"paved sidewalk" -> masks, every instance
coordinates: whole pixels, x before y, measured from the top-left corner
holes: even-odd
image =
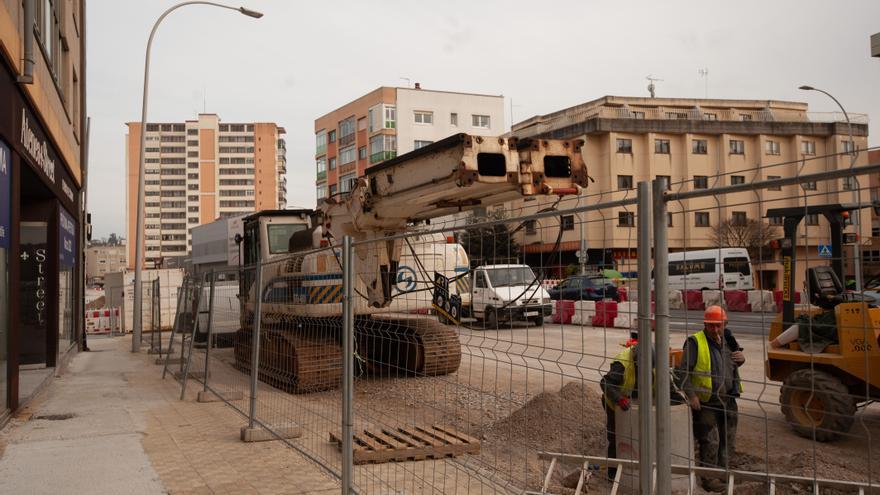
[[[245,419],[222,402],[195,403],[196,387],[190,387],[186,401],[179,401],[180,386],[171,378],[161,380],[161,366],[152,365],[155,356],[131,355],[129,338],[90,339],[91,352],[77,354],[66,373],[52,383],[0,433],[0,494],[233,494],[268,494],[339,493],[338,484],[327,474],[279,442],[243,443],[237,437]]]

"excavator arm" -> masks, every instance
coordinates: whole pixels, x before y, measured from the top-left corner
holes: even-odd
[[[357,180],[349,193],[328,198],[319,207],[323,215],[323,232],[334,244],[347,234],[355,238],[358,261],[357,274],[366,285],[370,306],[383,307],[390,303],[403,240],[390,237],[403,232],[414,223],[476,208],[492,206],[527,196],[579,194],[590,180],[581,154],[582,140],[518,140],[514,138],[477,136],[458,134],[367,169],[365,176]]]

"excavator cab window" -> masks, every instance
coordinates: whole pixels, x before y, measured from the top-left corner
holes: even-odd
[[[251,265],[257,262],[260,248],[259,224],[259,220],[251,220],[245,224],[244,229],[244,265]]]

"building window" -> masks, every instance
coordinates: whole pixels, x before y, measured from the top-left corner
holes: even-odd
[[[741,121],[751,121],[753,120],[753,116],[750,114],[740,114],[739,116]]]
[[[694,176],[694,189],[708,189],[708,176]]]
[[[316,171],[318,175],[325,174],[326,174],[326,157],[322,157],[316,160]]]
[[[707,154],[707,140],[703,139],[693,139],[692,142],[692,154]]]
[[[341,149],[339,153],[339,164],[344,165],[356,161],[356,151],[354,147],[355,146],[351,146],[346,148]]]
[[[844,153],[851,153],[855,151],[854,141],[848,141],[848,140],[842,142],[842,149]]]
[[[667,227],[673,227],[673,213],[669,212],[667,214]]]
[[[450,113],[450,125],[454,126],[458,126],[458,114],[453,112],[454,113]]]
[[[635,226],[634,216],[634,212],[624,212],[618,212],[618,226],[625,227],[631,227]]]
[[[352,173],[340,177],[339,182],[340,192],[343,193],[350,192],[353,188],[357,179],[356,174]]]
[[[414,150],[416,150],[427,146],[433,143],[433,141],[421,140],[415,140],[414,143]]]
[[[433,124],[433,112],[421,111],[414,111],[414,123],[419,124]]]
[[[669,140],[665,139],[655,139],[655,154],[670,154],[670,144]]]
[[[335,169],[337,164],[337,160],[335,157],[331,157],[330,159],[329,157],[329,170],[333,170]]]
[[[842,181],[842,186],[843,190],[848,191],[854,190],[856,187],[855,178],[853,177],[844,177]]]
[[[474,114],[472,117],[472,123],[473,127],[478,128],[486,128],[486,129],[490,128],[490,116],[486,115],[478,115]]]
[[[717,113],[704,113],[703,116],[705,120],[715,121],[719,120],[718,119]]]
[[[367,119],[364,117],[362,117],[357,120],[357,127],[358,131],[361,131],[366,130],[367,126]]]
[[[617,139],[617,153],[625,153],[632,154],[632,139]]]
[[[782,225],[783,225],[783,217],[779,216],[770,216],[769,218],[768,216],[768,221],[769,225],[777,226]]]
[[[805,217],[805,221],[806,225],[811,226],[815,226],[819,225],[819,221],[818,214],[807,214]]]
[[[709,212],[695,212],[695,226],[700,227],[709,227],[710,223]]]
[[[320,186],[316,186],[316,191],[317,199],[320,200],[326,197],[327,193],[327,188],[323,185],[318,185]]]
[[[767,155],[780,155],[780,143],[776,141],[769,140],[765,142],[765,151]]]
[[[328,186],[328,190],[329,196],[334,196],[337,192],[337,186],[336,184],[332,184]]]
[[[332,130],[328,132],[328,142],[330,143],[334,143],[336,140],[336,130]]]
[[[360,146],[358,150],[358,158],[359,160],[363,160],[367,158],[367,147],[365,146]]]
[[[633,185],[633,177],[630,175],[617,175],[617,182],[618,190],[623,190],[632,189]]]
[[[536,224],[536,220],[527,220],[525,223],[525,227],[526,235],[535,235],[537,232]]]
[[[354,143],[356,130],[356,123],[354,117],[349,117],[339,123],[339,138],[340,146],[347,146]]]
[[[767,190],[772,191],[781,191],[781,186],[772,186],[767,188]],[[782,177],[780,176],[767,176],[767,180],[774,180],[779,179]]]
[[[729,154],[736,154],[740,155],[744,154],[744,141],[740,140],[729,140]]]
[[[805,182],[801,184],[801,187],[805,190],[809,191],[813,191],[817,190],[817,185],[815,181],[811,181],[809,182]]]
[[[815,155],[816,150],[814,141],[801,141],[801,150],[804,155]]]
[[[561,226],[563,231],[574,230],[574,215],[566,215],[561,217]]]
[[[671,177],[667,175],[658,175],[655,177],[658,181],[665,178],[666,184],[666,190],[671,190]]]
[[[396,128],[396,106],[384,106],[384,117],[385,115],[384,124],[384,128]]]
[[[731,185],[740,185],[745,183],[745,177],[740,175],[734,175],[732,176],[731,177]]]
[[[645,112],[643,111],[632,111],[632,117],[633,119],[637,119],[644,120],[645,118]]]
[[[743,226],[747,224],[747,219],[746,212],[741,212],[734,211],[732,214],[732,224],[738,226]]]
[[[35,7],[35,30],[39,41],[42,46],[50,72],[59,86],[63,86],[62,79],[62,51],[61,32],[59,22],[61,18],[59,11],[59,2],[50,0],[37,0]]]

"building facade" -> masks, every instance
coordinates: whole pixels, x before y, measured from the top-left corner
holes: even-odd
[[[514,124],[512,134],[518,137],[584,138],[583,152],[590,176],[595,180],[581,198],[568,198],[559,205],[559,209],[589,202],[604,202],[634,196],[636,183],[666,176],[673,191],[708,188],[849,167],[849,155],[837,155],[851,148],[843,115],[809,115],[806,103],[774,101],[650,98],[608,96],[567,109]],[[767,209],[802,205],[804,196],[812,204],[853,202],[853,181],[841,180],[692,199],[670,204],[669,244],[672,251],[717,247],[711,241],[712,227],[725,220],[758,219],[778,227],[778,237],[782,237],[781,219],[768,217]],[[636,260],[636,233],[633,207],[583,213],[580,218],[563,218],[556,275],[561,277],[564,267],[580,263],[576,253],[585,246],[588,264],[634,271]],[[525,256],[532,264],[544,263],[556,244],[560,220],[545,220],[538,226],[529,224],[516,235]],[[799,240],[798,260],[818,263],[818,246],[830,244],[828,224],[824,218],[809,217],[802,223],[806,235]],[[782,266],[777,252],[768,248],[764,260],[756,260],[757,280],[766,288],[781,288]],[[862,150],[867,146],[867,116],[852,114],[855,146]],[[871,224],[869,210],[862,210],[861,239],[871,238]],[[513,205],[518,214],[536,211],[541,200]],[[858,165],[868,164],[867,153],[860,153]],[[798,285],[805,274],[798,273]],[[850,262],[847,273],[853,274]],[[848,262],[852,251],[846,251]]]
[[[466,133],[480,135],[500,135],[504,133],[504,97],[430,90],[422,89],[417,82],[415,88],[381,87],[315,120],[316,152],[316,188],[318,201],[338,193],[346,192],[350,189],[352,180],[363,175],[366,168],[457,133]]]
[[[116,245],[102,244],[91,244],[85,251],[85,263],[86,283],[90,286],[97,284],[102,285],[107,274],[126,270],[127,263],[126,246],[123,244]]]
[[[176,267],[191,249],[191,228],[222,218],[263,210],[286,208],[286,158],[285,129],[273,123],[222,123],[216,114],[199,114],[198,119],[177,123],[147,123],[145,144],[145,245],[144,258],[145,268]],[[135,255],[140,139],[140,123],[130,122],[128,126],[126,157],[127,186],[126,190],[127,228],[127,268],[134,269]]]
[[[81,0],[45,1],[0,3],[0,178],[0,424],[30,398],[38,385],[60,371],[81,341],[83,314],[83,204],[82,189],[85,173],[85,2]]]

